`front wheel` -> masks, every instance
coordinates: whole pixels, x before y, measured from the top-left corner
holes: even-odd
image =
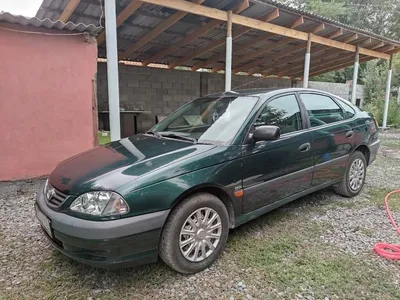
[[[220,199],[213,195],[206,193],[200,193],[191,196],[183,200],[172,212],[167,221],[163,231],[160,243],[160,256],[165,263],[178,272],[188,274],[199,272],[212,264],[224,249],[228,235],[228,226],[229,222],[227,209]]]
[[[336,188],[335,186],[335,192],[342,196],[349,197],[353,197],[359,194],[364,184],[366,175],[366,166],[367,166],[365,157],[363,153],[359,151],[355,151],[351,156],[348,163],[345,173],[342,180]]]

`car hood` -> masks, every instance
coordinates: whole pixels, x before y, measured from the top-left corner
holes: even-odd
[[[155,170],[171,164],[175,164],[190,157],[197,155],[216,147],[215,145],[193,144],[188,142],[144,135],[137,135],[108,144],[105,146],[100,146],[72,157],[60,163],[49,176],[49,181],[52,186],[64,193],[72,195],[79,195],[85,192],[93,190],[113,190]],[[189,170],[182,169],[182,173],[184,172]]]

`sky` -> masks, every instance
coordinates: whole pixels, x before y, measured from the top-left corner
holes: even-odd
[[[22,15],[28,17],[32,17],[36,15],[37,11],[41,4],[43,0],[0,0],[0,11],[3,11],[11,13],[15,15]]]

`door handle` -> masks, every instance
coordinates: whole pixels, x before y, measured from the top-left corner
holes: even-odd
[[[353,131],[348,131],[346,134],[346,138],[350,138],[353,137],[354,133]]]
[[[302,144],[298,149],[300,152],[306,152],[310,150],[311,148],[311,147],[310,143],[306,143]]]

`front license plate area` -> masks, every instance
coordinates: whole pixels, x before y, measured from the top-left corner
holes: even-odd
[[[51,221],[36,207],[35,212],[36,210],[36,216],[39,221],[39,222],[42,227],[48,234],[51,238],[53,237],[52,235],[51,224],[50,226]]]

